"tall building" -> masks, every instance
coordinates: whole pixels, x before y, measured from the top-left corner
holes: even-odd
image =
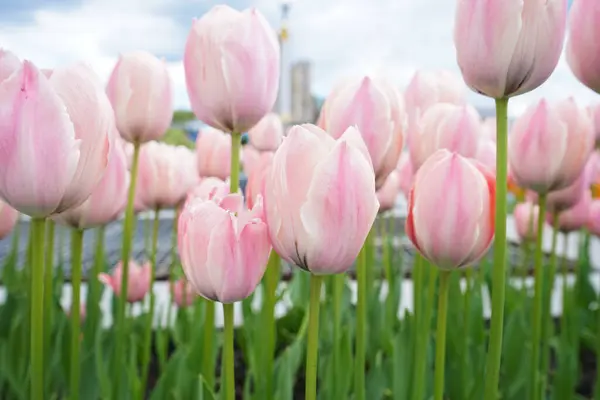
[[[312,64],[308,61],[298,61],[293,64],[290,71],[291,77],[291,118],[294,123],[310,122],[314,122],[316,111],[316,105],[311,93],[311,80]]]

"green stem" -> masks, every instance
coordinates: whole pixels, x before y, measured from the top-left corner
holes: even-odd
[[[54,244],[55,222],[49,218],[46,223],[46,239],[45,272],[44,276],[45,280],[44,287],[44,304],[45,308],[44,315],[44,325],[47,329],[45,339],[44,353],[47,358],[45,362],[49,361],[53,320],[53,313],[54,309],[53,294],[54,261]]]
[[[82,259],[83,239],[84,231],[80,229],[72,229],[71,234],[71,278],[72,294],[71,313],[70,317],[71,321],[71,336],[70,381],[70,400],[77,400],[79,397],[80,362],[79,358],[81,326],[80,321],[80,308],[81,306],[80,293],[82,274]]]
[[[340,389],[338,386],[338,378],[339,374],[338,372],[340,368],[345,369],[345,366],[341,365],[339,361],[341,358],[339,341],[341,340],[341,309],[345,284],[346,276],[345,274],[337,274],[332,276],[333,284],[333,339],[332,362],[331,364],[333,369],[332,392],[332,396],[335,398],[339,398],[344,395],[337,393]]]
[[[106,227],[102,226],[97,228],[96,233],[96,243],[95,256],[92,273],[88,280],[90,284],[90,292],[88,308],[90,311],[90,315],[86,318],[92,326],[91,330],[95,335],[97,331],[100,312],[100,306],[99,306],[101,297],[100,295],[101,289],[100,282],[97,277],[104,271],[104,250],[105,228]]]
[[[540,358],[540,349],[542,329],[542,314],[543,300],[544,278],[544,269],[542,264],[543,258],[543,250],[542,246],[544,217],[546,213],[546,205],[547,195],[541,194],[539,197],[539,210],[538,233],[536,241],[535,258],[535,279],[532,330],[532,358],[529,394],[528,399],[535,400],[539,400]]]
[[[230,304],[223,304],[224,320],[224,335],[223,354],[224,364],[225,386],[225,400],[235,400],[235,386],[234,363],[234,349],[233,345],[234,341],[234,303]]]
[[[215,332],[215,303],[209,300],[205,300],[205,317],[203,335],[204,342],[203,343],[203,355],[202,374],[206,381],[208,386],[212,389],[214,386],[214,375],[215,371],[214,358],[214,351],[213,347]]]
[[[316,400],[317,396],[317,375],[318,353],[319,316],[321,288],[323,277],[317,275],[311,274],[310,281],[309,319],[306,360],[305,400]]]
[[[367,256],[366,243],[359,253],[356,268],[357,292],[356,315],[356,337],[355,352],[355,400],[365,400],[365,363],[366,321],[366,298],[367,294],[366,269],[367,269],[366,260]]]
[[[388,240],[388,218],[382,218],[380,235],[382,243],[383,253],[383,263],[385,278],[388,285],[388,291],[386,299],[386,321],[388,325],[387,332],[392,332],[395,318],[394,313],[396,305],[392,293],[393,289],[393,279],[391,265],[390,244]],[[390,220],[393,217],[389,217]]]
[[[146,323],[144,342],[142,365],[142,371],[140,396],[140,400],[143,400],[146,396],[146,390],[149,367],[150,359],[150,354],[152,338],[152,323],[154,315],[155,301],[155,295],[153,289],[156,276],[156,258],[158,241],[158,237],[160,221],[160,209],[156,207],[154,214],[154,219],[152,229],[152,237],[150,258],[151,272],[150,277],[149,308]]]
[[[444,388],[445,353],[446,341],[447,309],[448,289],[449,287],[450,271],[442,270],[440,273],[439,292],[437,318],[436,343],[435,368],[434,387],[434,400],[443,400]]]
[[[437,268],[433,267],[426,259],[421,260],[421,268],[423,271],[423,279],[421,292],[424,296],[426,293],[425,303],[421,310],[421,315],[416,326],[417,333],[416,350],[418,358],[415,365],[415,390],[413,393],[413,399],[422,399],[425,395],[425,384],[427,372],[426,364],[428,347],[430,338],[431,323],[436,295]],[[426,276],[428,280],[427,292],[424,291],[424,280]]]
[[[424,390],[423,372],[424,368],[425,358],[421,351],[422,346],[420,344],[423,339],[420,335],[421,332],[419,328],[424,317],[423,312],[424,274],[424,261],[420,253],[416,252],[412,271],[413,285],[413,311],[414,321],[411,338],[411,346],[413,349],[412,365],[416,366],[412,371],[412,399],[422,399]]]
[[[114,375],[114,380],[115,398],[120,398],[121,393],[120,388],[121,379],[123,375],[122,366],[126,364],[125,346],[125,342],[127,338],[126,329],[126,316],[125,312],[127,301],[129,261],[130,257],[134,218],[134,203],[135,191],[138,175],[139,154],[140,150],[140,143],[134,143],[134,150],[131,171],[131,179],[128,194],[128,198],[124,221],[123,234],[122,255],[122,281],[117,313],[117,337],[115,346],[113,371]]]
[[[265,400],[269,400],[273,398],[273,379],[274,361],[276,345],[276,333],[275,318],[276,296],[277,288],[280,277],[280,256],[274,251],[272,251],[269,260],[264,280],[265,300],[265,304],[263,311],[264,328],[266,329],[265,346],[264,383],[264,391],[263,393]]]
[[[31,364],[30,383],[30,396],[31,400],[42,400],[44,395],[44,378],[43,357],[44,335],[43,325],[44,299],[44,263],[45,229],[46,218],[32,218],[30,224],[31,270],[31,286],[30,291],[31,301],[30,324],[30,360]]]
[[[470,331],[470,322],[472,290],[473,274],[473,268],[471,267],[466,268],[465,279],[464,310],[464,317],[464,331],[462,341],[462,359],[463,365],[462,372],[463,382],[462,380],[463,392],[463,398],[468,398],[470,382],[470,377],[468,373],[470,362],[470,350],[469,345],[470,339],[469,335]]]
[[[495,400],[497,396],[501,357],[503,330],[505,298],[506,274],[506,231],[507,209],[507,120],[508,98],[496,99],[497,141],[496,172],[495,228],[494,251],[493,287],[492,294],[492,308],[490,336],[486,365],[485,390],[484,399]]]

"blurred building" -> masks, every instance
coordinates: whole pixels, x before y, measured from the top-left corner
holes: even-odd
[[[316,119],[317,109],[315,100],[312,95],[311,91],[312,75],[312,64],[308,61],[299,61],[292,64],[290,71],[291,91],[291,119],[293,123],[299,123],[314,122]]]

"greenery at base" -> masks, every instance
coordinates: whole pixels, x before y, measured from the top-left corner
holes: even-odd
[[[184,130],[175,128],[169,128],[163,138],[162,141],[168,144],[175,145],[182,145],[192,149],[196,148],[194,142],[189,139]]]

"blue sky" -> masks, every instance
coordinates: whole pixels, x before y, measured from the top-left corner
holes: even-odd
[[[324,97],[338,80],[346,76],[369,74],[386,75],[402,89],[417,69],[448,69],[458,73],[452,38],[455,0],[295,0],[290,15],[290,35],[289,60],[308,59],[314,63],[313,92]],[[186,37],[193,18],[200,16],[218,2],[210,0],[0,0],[0,45],[17,53],[20,57],[30,59],[43,68],[82,60],[92,65],[103,79],[107,79],[119,53],[140,49],[147,50],[167,60],[174,85],[176,104],[178,108],[189,108],[183,77],[181,59]],[[551,79],[536,92],[511,100],[511,113],[518,114],[533,101],[542,97],[556,100],[573,94],[581,105],[600,100],[597,96],[574,79],[563,58]],[[275,0],[236,0],[224,2],[236,8],[257,7],[276,28],[279,23],[279,2]],[[491,107],[492,102],[480,96],[470,94],[470,100],[479,107]]]

